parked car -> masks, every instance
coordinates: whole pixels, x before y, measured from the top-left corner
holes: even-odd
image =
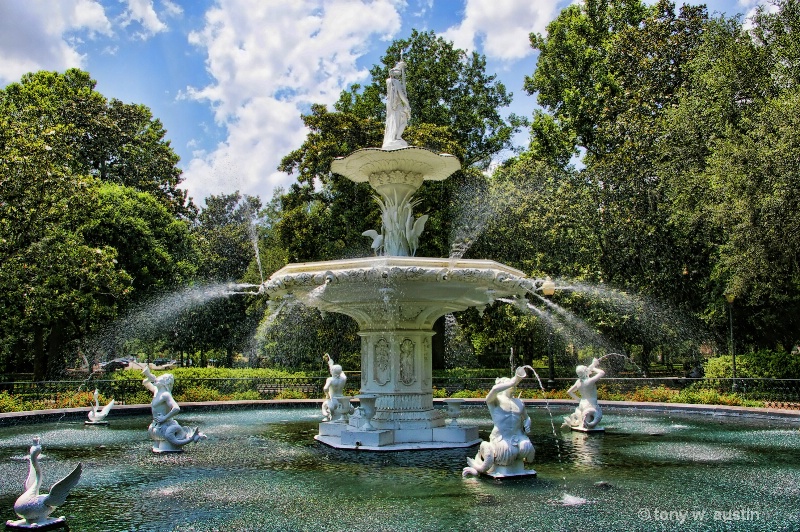
[[[130,363],[130,359],[126,358],[118,358],[99,364],[101,370],[107,373],[122,369],[126,369]]]
[[[177,368],[177,361],[170,359],[155,359],[151,365],[152,369],[158,369],[163,370]]]

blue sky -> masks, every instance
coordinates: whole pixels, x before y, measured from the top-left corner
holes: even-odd
[[[368,69],[377,62],[393,39],[408,37],[412,29],[435,31],[460,47],[486,54],[489,72],[496,73],[515,97],[509,112],[530,116],[536,101],[522,90],[523,78],[534,71],[536,58],[526,39],[530,31],[543,32],[548,22],[574,0],[0,0],[0,86],[19,80],[23,73],[42,69],[62,71],[73,66],[87,70],[97,82],[97,90],[107,97],[148,106],[164,125],[173,147],[180,157],[185,180],[183,185],[201,206],[206,195],[239,191],[269,199],[275,187],[291,185],[293,177],[276,171],[280,158],[301,144],[306,134],[299,116],[312,103],[332,104],[349,84],[369,81]],[[747,15],[761,0],[707,0],[709,12]],[[524,133],[515,140],[520,144],[527,142]]]

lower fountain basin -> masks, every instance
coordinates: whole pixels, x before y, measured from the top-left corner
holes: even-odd
[[[319,408],[280,408],[182,413],[182,421],[207,433],[209,440],[178,455],[153,455],[147,432],[150,416],[110,416],[108,427],[86,426],[79,420],[0,427],[0,506],[6,519],[14,518],[12,508],[28,469],[23,459],[34,434],[43,437],[45,487],[68,472],[79,461],[85,465],[82,479],[59,510],[73,531],[160,530],[350,530],[354,531],[455,530],[792,530],[800,520],[800,434],[795,420],[623,411],[604,406],[605,434],[584,434],[558,430],[554,437],[548,412],[540,405],[527,408],[533,420],[532,440],[538,450],[533,465],[539,478],[508,479],[462,478],[461,470],[476,448],[405,452],[361,453],[336,449],[315,442],[319,419]],[[484,440],[493,426],[485,406],[464,406],[457,424],[478,428]],[[556,421],[573,408],[551,407]]]
[[[263,287],[270,296],[292,296],[308,306],[324,311],[343,313],[356,319],[362,331],[380,328],[405,329],[430,329],[440,316],[472,307],[483,307],[492,303],[498,298],[520,295],[533,288],[532,280],[526,278],[524,272],[490,260],[447,259],[392,256],[290,264],[273,274]]]

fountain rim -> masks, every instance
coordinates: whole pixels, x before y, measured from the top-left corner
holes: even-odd
[[[617,411],[647,413],[681,413],[693,415],[723,416],[727,418],[739,417],[761,419],[800,420],[800,413],[796,410],[761,407],[744,407],[740,406],[650,402],[618,401],[600,400],[599,404],[607,414]],[[180,402],[181,412],[186,413],[223,410],[267,409],[271,407],[277,409],[318,408],[325,399],[246,400],[191,402]],[[43,423],[61,420],[67,422],[83,420],[90,407],[69,408],[0,413],[0,426]],[[150,414],[150,404],[117,405],[108,419],[113,422],[113,416],[126,417]],[[527,407],[544,407],[549,406],[574,407],[577,402],[565,399],[521,399]],[[461,406],[466,408],[485,407],[485,398],[465,398]],[[434,398],[432,402],[446,406],[446,398]],[[350,400],[358,400],[355,394]]]
[[[399,163],[410,163],[414,165],[421,165],[426,168],[422,173],[423,181],[440,181],[446,179],[455,172],[461,169],[461,163],[456,156],[446,153],[440,153],[426,148],[415,146],[408,146],[389,150],[375,147],[362,148],[342,157],[336,157],[331,163],[331,172],[341,175],[354,182],[359,183],[369,182],[369,175],[379,169],[373,166],[380,161],[383,171],[395,170]],[[390,154],[394,157],[388,159],[376,154]]]
[[[472,269],[498,270],[522,278],[527,278],[526,274],[522,271],[495,261],[484,259],[456,259],[425,257],[391,256],[376,256],[374,257],[366,257],[325,261],[290,263],[274,273],[269,278],[273,279],[288,275],[303,273],[318,272],[327,270],[332,271],[371,269],[407,268],[412,267],[449,270]]]

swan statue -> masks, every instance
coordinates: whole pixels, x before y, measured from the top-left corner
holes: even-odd
[[[113,399],[102,409],[99,408],[99,393],[96,388],[93,395],[94,399],[94,403],[91,410],[88,414],[89,421],[84,422],[87,424],[103,424],[107,423],[105,419],[115,404],[115,400]]]
[[[21,519],[6,521],[6,529],[39,529],[43,527],[65,521],[65,517],[49,518],[50,514],[58,507],[63,505],[69,492],[78,484],[82,470],[82,464],[79,463],[71,473],[54,484],[47,495],[39,495],[42,480],[42,476],[39,461],[41,450],[40,438],[36,437],[30,449],[29,460],[29,472],[24,484],[25,492],[15,501],[14,510]]]
[[[367,230],[362,233],[362,235],[373,239],[371,247],[375,251],[376,256],[380,254],[380,251],[383,246],[384,236],[375,230]]]
[[[406,239],[409,245],[411,255],[414,256],[419,243],[419,238],[423,231],[426,223],[429,217],[427,214],[421,216],[414,221],[413,218],[409,213],[406,223],[405,233]]]

